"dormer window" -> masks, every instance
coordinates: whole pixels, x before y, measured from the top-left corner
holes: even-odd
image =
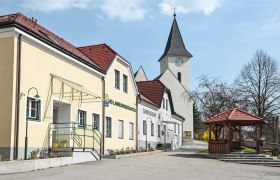
[[[168,99],[166,99],[166,109],[168,112]]]
[[[165,99],[164,97],[162,101],[163,105],[163,109],[165,109]]]

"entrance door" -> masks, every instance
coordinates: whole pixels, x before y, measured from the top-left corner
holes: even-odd
[[[58,123],[59,113],[59,111],[58,107],[53,107],[53,122],[54,124]]]
[[[52,122],[53,124],[52,137],[52,141],[53,143],[55,139],[58,139],[57,134],[57,130],[58,126],[57,124],[59,121],[59,108],[57,107],[53,107],[53,118]]]

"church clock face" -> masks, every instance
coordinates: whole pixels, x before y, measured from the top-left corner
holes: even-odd
[[[182,65],[184,62],[182,57],[178,57],[175,61],[175,65],[179,67],[182,66]]]

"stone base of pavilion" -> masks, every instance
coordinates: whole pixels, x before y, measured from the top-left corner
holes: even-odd
[[[234,108],[229,110],[209,118],[205,121],[203,123],[209,126],[209,135],[208,150],[209,154],[222,154],[234,152],[238,151],[242,151],[242,133],[241,128],[244,126],[251,126],[255,127],[256,150],[257,154],[262,153],[263,148],[262,147],[262,142],[260,139],[261,130],[262,126],[265,122],[263,118],[253,115],[245,111],[238,108]],[[213,132],[216,137],[211,137]]]

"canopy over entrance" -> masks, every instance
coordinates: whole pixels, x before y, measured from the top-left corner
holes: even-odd
[[[96,102],[101,102],[102,100],[102,98],[91,91],[87,89],[81,85],[64,78],[51,74],[52,79],[51,82],[51,86],[52,94],[58,94],[63,96],[61,97],[69,97],[73,99],[71,100],[79,100],[83,103]],[[54,92],[55,90],[53,78],[61,82],[61,87],[58,87],[58,92]]]
[[[209,148],[208,146],[209,153],[228,153],[236,149],[240,149],[242,146],[242,139],[241,126],[251,126],[255,127],[257,148],[257,153],[261,153],[262,149],[262,145],[260,142],[260,137],[261,125],[265,123],[264,119],[260,117],[251,114],[245,111],[238,108],[233,108],[229,110],[209,118],[203,122],[205,124],[209,126]],[[214,132],[215,137],[211,137],[211,132]]]

